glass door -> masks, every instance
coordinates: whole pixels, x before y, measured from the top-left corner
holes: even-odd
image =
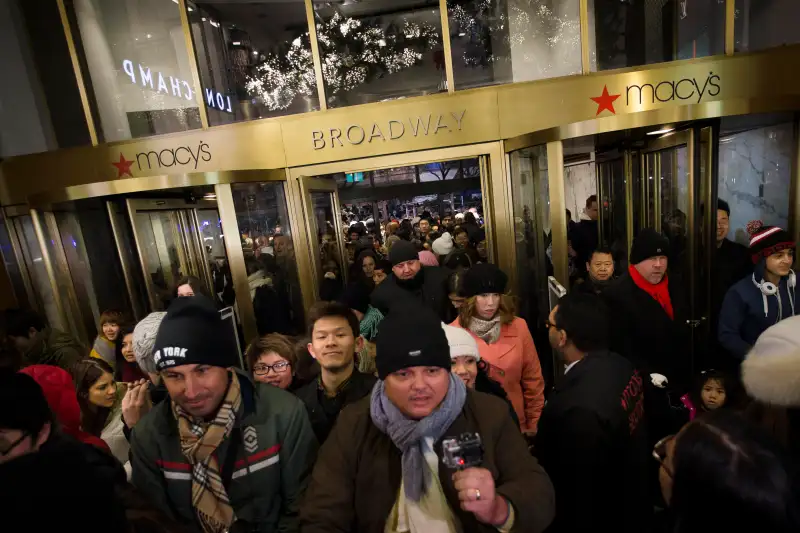
[[[214,201],[201,200],[191,204],[181,200],[168,199],[160,200],[128,199],[127,203],[137,249],[152,310],[164,310],[173,298],[179,279],[185,276],[193,276],[201,280],[209,294],[215,294],[210,263],[215,260],[215,249],[224,251],[219,214]]]
[[[709,328],[708,311],[710,307],[709,296],[709,258],[705,249],[713,236],[709,233],[711,226],[703,217],[703,205],[716,201],[712,196],[712,161],[702,150],[710,145],[710,128],[694,127],[669,134],[648,143],[640,153],[643,201],[641,211],[640,227],[650,227],[666,236],[670,242],[669,274],[670,286],[678,289],[685,302],[688,314],[685,318],[692,340],[691,369],[692,374],[707,354]]]
[[[313,277],[315,285],[315,293],[323,300],[334,300],[338,298],[347,282],[348,270],[347,252],[345,248],[339,197],[336,180],[311,177],[300,177],[299,181],[303,200],[308,236],[311,246]]]

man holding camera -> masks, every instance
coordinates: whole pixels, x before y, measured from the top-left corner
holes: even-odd
[[[509,415],[507,405],[499,398],[466,389],[462,381],[450,371],[451,363],[448,341],[434,312],[418,307],[391,314],[378,327],[376,363],[380,380],[369,397],[345,408],[320,452],[301,512],[301,528],[305,533],[351,531],[375,533],[402,531],[433,533],[511,531],[539,532],[545,529],[552,520],[554,509],[553,489],[548,476],[528,452],[526,442]]]

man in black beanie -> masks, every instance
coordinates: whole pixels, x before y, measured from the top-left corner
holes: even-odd
[[[277,387],[253,383],[246,374],[232,367],[238,360],[235,344],[212,302],[201,295],[176,299],[161,322],[153,349],[153,359],[171,399],[162,402],[136,424],[131,437],[132,481],[161,510],[193,530],[212,532],[227,530],[297,531],[297,513],[317,446],[304,406],[299,399]]]
[[[540,532],[550,524],[554,510],[553,488],[546,473],[528,451],[526,443],[502,399],[468,389],[452,371],[449,345],[440,321],[432,312],[419,306],[400,306],[380,324],[377,340],[377,364],[379,379],[369,396],[343,410],[317,460],[301,514],[303,533],[338,531],[456,531],[476,533],[490,530]],[[474,454],[467,454],[468,445],[459,439],[475,441],[476,434],[482,442]],[[464,464],[458,457],[477,456],[478,460]]]
[[[680,390],[691,382],[691,360],[688,304],[681,284],[667,275],[670,251],[670,243],[666,237],[652,229],[646,228],[641,230],[632,243],[628,271],[602,294],[614,316],[611,329],[611,350],[629,359],[643,375],[649,375],[650,379],[645,394],[645,410],[649,412],[652,434],[662,437],[672,430],[668,423],[668,401],[664,393],[667,388]]]
[[[372,305],[386,315],[399,305],[421,305],[429,308],[442,320],[446,320],[449,316],[449,303],[447,284],[449,271],[441,267],[423,266],[419,259],[418,252],[414,244],[408,241],[400,240],[393,245],[389,254],[389,260],[392,266],[392,275],[376,287],[372,295]]]

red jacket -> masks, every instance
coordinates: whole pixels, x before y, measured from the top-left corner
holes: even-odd
[[[40,386],[50,407],[61,427],[64,433],[84,443],[93,445],[106,451],[110,452],[108,445],[101,439],[85,432],[80,429],[80,410],[75,389],[74,383],[69,373],[62,368],[50,365],[31,365],[19,371],[32,377]]]

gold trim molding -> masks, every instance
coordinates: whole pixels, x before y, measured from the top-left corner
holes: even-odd
[[[74,200],[96,190],[87,186],[114,183],[120,180],[230,171],[296,167],[504,140],[506,151],[560,139],[618,129],[730,115],[800,109],[800,73],[789,66],[800,62],[800,44],[759,53],[714,57],[524,83],[497,86],[335,109],[214,127],[202,130],[10,158],[0,165],[0,200],[4,204],[25,203],[29,198],[45,192],[73,188],[68,196]]]

